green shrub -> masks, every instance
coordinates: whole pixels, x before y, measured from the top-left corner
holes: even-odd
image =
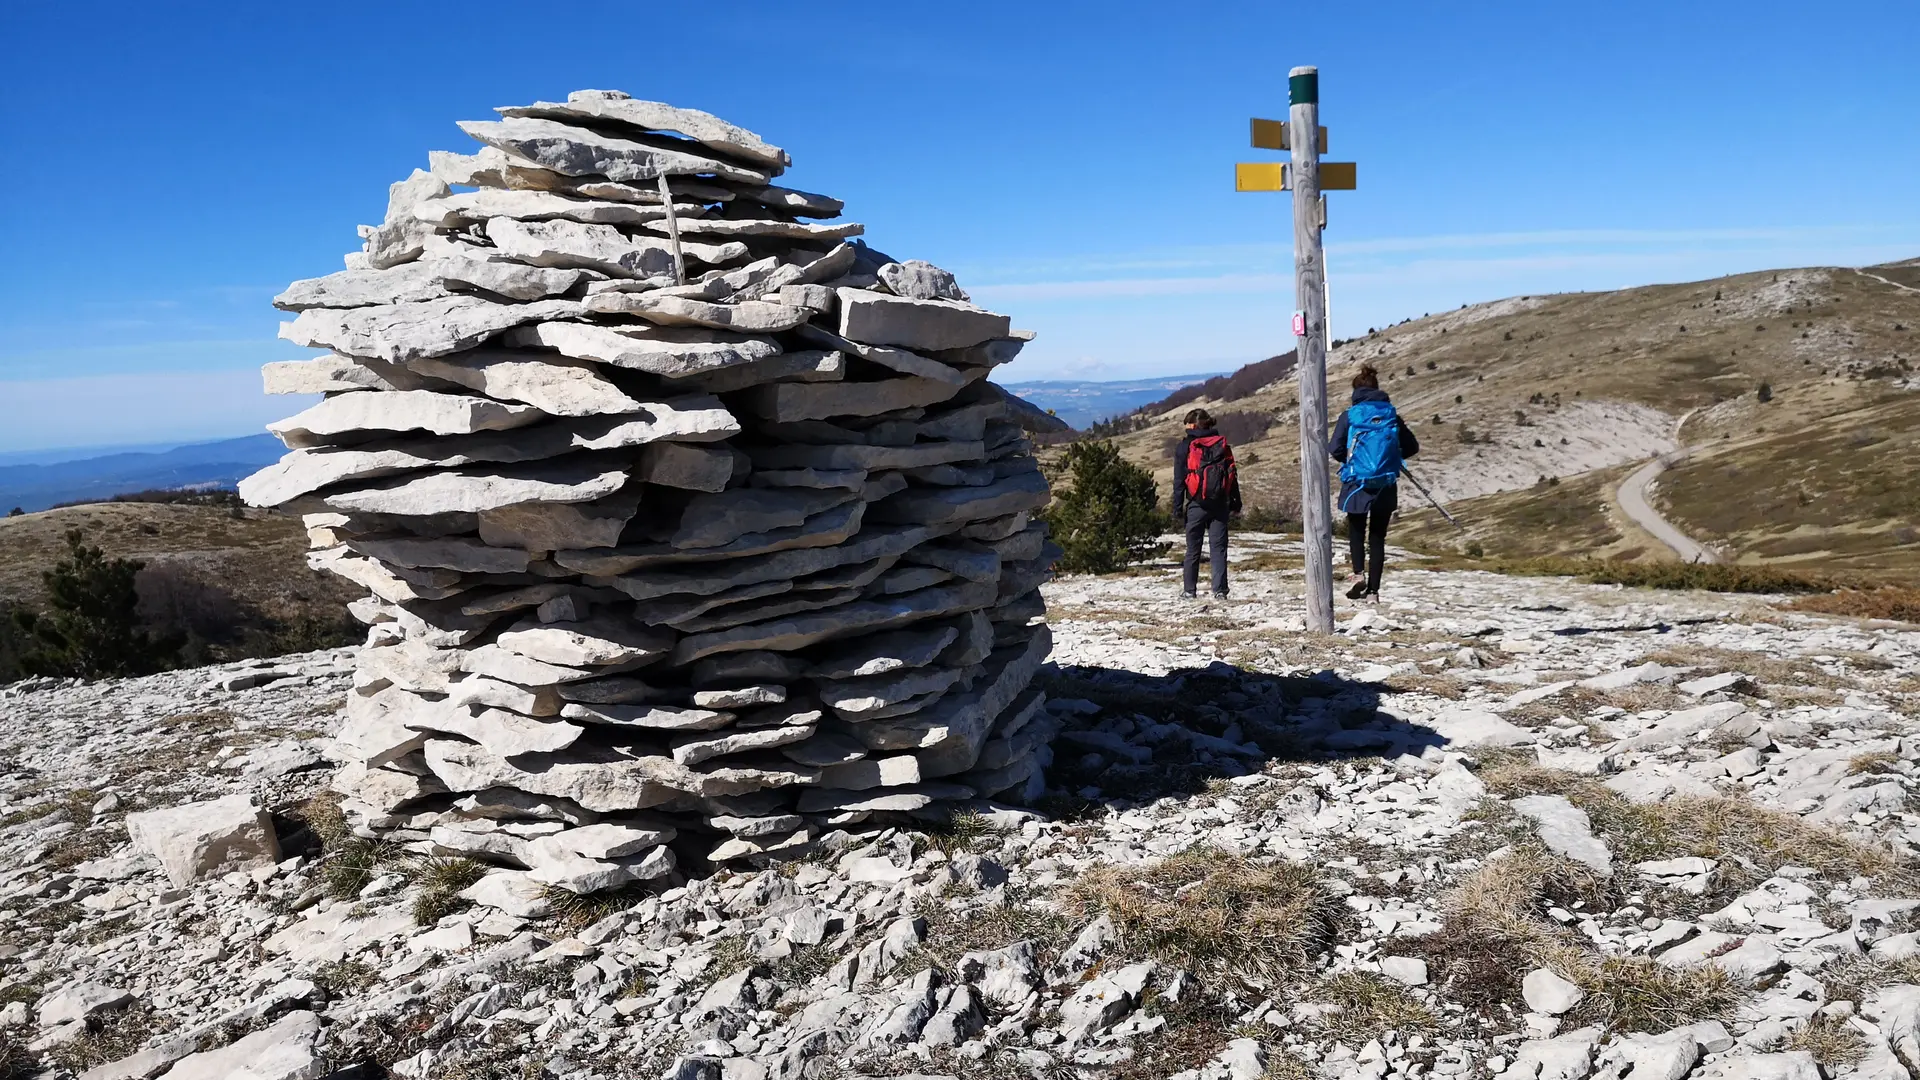
[[[1158,500],[1152,475],[1122,458],[1112,441],[1080,441],[1068,446],[1060,466],[1072,485],[1064,491],[1056,491],[1051,506],[1041,515],[1065,553],[1057,567],[1064,572],[1112,573],[1132,564],[1165,555],[1169,545],[1157,541],[1167,523],[1157,508]]]
[[[82,531],[74,528],[66,533],[67,555],[43,576],[52,611],[42,614],[16,610],[12,619],[26,640],[19,664],[29,674],[93,678],[146,674],[178,665],[182,639],[174,634],[153,635],[141,628],[135,579],[144,566],[139,560],[108,559],[100,548],[85,545]]]

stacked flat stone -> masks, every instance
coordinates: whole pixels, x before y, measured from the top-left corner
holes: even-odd
[[[275,304],[298,314],[281,336],[332,354],[265,368],[268,393],[324,393],[322,402],[270,427],[290,453],[240,486],[248,502],[306,516],[314,564],[368,588],[352,612],[371,627],[335,750],[348,822],[361,834],[527,869],[533,882],[583,892],[697,873],[712,863],[799,855],[836,832],[951,811],[969,800],[1037,795],[1050,729],[1031,679],[1050,648],[1039,587],[1056,552],[1031,514],[1049,497],[1026,432],[1062,426],[986,380],[1032,336],[970,303],[949,273],[922,261],[897,262],[858,242],[838,200],[774,185],[788,153],[714,116],[600,90],[459,125],[484,146],[476,155],[444,153],[391,189],[386,217],[339,273],[293,284]]]

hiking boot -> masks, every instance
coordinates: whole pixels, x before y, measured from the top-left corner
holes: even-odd
[[[1229,598],[1229,594],[1224,591],[1216,591],[1211,594],[1213,600],[1220,601],[1225,601]]]
[[[1350,599],[1357,601],[1368,594],[1367,582],[1363,578],[1355,581],[1346,592],[1346,596]]]
[[[1195,592],[1182,592],[1182,599],[1186,601],[1197,601],[1198,597]]]

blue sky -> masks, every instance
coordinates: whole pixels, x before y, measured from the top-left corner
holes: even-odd
[[[582,87],[614,88],[716,112],[793,151],[792,185],[842,196],[876,248],[953,268],[976,297],[1042,335],[1003,378],[1113,378],[1224,369],[1291,347],[1290,195],[1234,193],[1232,163],[1273,156],[1247,147],[1248,116],[1284,116],[1287,68],[1317,63],[1332,159],[1359,161],[1360,190],[1332,194],[1327,238],[1335,335],[1497,296],[1683,280],[1771,267],[1920,257],[1920,6],[1911,1],[1614,3],[1129,4],[737,4],[666,9],[612,4],[97,4],[5,4],[0,96],[7,137],[0,200],[0,450],[222,437],[247,432],[298,404],[258,394],[257,364],[305,354],[277,340],[271,296],[291,280],[331,272],[383,208],[385,189],[436,150],[472,148],[453,122]]]

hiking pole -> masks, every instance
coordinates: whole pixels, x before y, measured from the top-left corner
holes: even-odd
[[[1464,528],[1411,472],[1403,462],[1402,467],[1402,473],[1413,485],[1446,520],[1457,528],[1465,532]]]

